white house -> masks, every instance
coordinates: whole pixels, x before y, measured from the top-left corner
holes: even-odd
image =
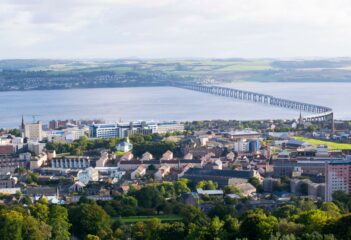
[[[80,170],[78,173],[78,178],[80,182],[86,185],[91,181],[98,181],[99,179],[99,171],[91,167],[88,168],[84,170]]]
[[[133,149],[133,145],[127,141],[122,141],[124,142],[120,142],[117,146],[116,149],[117,147],[117,151],[124,152],[128,152],[132,150]]]

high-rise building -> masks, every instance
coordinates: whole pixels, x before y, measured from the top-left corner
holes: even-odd
[[[37,123],[32,123],[24,124],[24,137],[28,138],[29,140],[36,141],[41,141],[43,137],[42,128],[42,124],[39,120]]]
[[[347,156],[346,160],[339,160],[331,161],[327,163],[325,168],[326,172],[326,189],[325,200],[328,201],[332,201],[332,196],[334,192],[338,191],[342,191],[349,194],[351,193],[351,156]]]

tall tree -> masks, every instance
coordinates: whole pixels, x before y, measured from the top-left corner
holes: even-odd
[[[66,208],[58,205],[51,205],[49,211],[49,223],[52,227],[52,240],[69,240],[70,238],[70,234],[69,230],[71,225],[70,224],[68,218],[68,212]]]

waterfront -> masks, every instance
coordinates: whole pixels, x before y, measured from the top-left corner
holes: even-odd
[[[295,118],[300,114],[295,111],[237,101],[228,98],[176,88],[166,87],[157,87],[147,88],[141,87],[139,88],[110,88],[88,89],[52,90],[15,92],[0,92],[0,108],[1,112],[0,127],[18,127],[22,113],[28,122],[32,120],[31,115],[39,115],[35,118],[45,122],[54,119],[103,119],[107,121],[153,120],[157,121],[168,120],[178,120],[231,119],[243,120],[262,119],[282,119]],[[351,101],[351,96],[348,91],[351,87],[351,83],[256,83],[242,82],[228,85],[235,88],[269,94],[278,97],[326,106],[333,108],[336,119],[351,119],[351,109],[348,105]]]

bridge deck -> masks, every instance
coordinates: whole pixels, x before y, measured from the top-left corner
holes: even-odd
[[[212,86],[191,84],[187,85],[185,84],[183,85],[176,85],[176,87],[187,89],[195,91],[203,92],[216,95],[228,97],[240,100],[248,101],[263,104],[270,105],[282,108],[297,110],[310,113],[317,114],[319,118],[332,114],[332,109],[328,107],[312,104],[289,100],[281,98],[277,98],[271,95],[264,94],[248,91],[230,88],[217,86]]]

